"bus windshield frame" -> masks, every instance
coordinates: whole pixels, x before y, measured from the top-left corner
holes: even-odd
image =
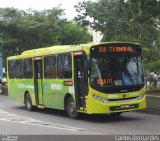
[[[108,45],[102,45],[91,47],[90,62],[89,79],[91,88],[101,92],[107,93],[130,92],[137,91],[144,87],[144,74],[142,57],[142,53],[141,48],[139,45],[131,44],[110,44]],[[117,50],[116,52],[116,48],[118,48]]]

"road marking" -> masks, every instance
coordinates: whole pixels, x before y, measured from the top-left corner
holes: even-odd
[[[86,131],[86,129],[76,127],[64,125],[55,123],[47,122],[38,120],[31,118],[29,118],[21,116],[11,113],[5,111],[1,109],[0,110],[0,121],[4,121],[17,123],[24,124],[33,125],[45,127],[54,128],[63,130],[78,131]]]

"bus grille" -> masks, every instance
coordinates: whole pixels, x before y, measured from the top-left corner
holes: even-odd
[[[127,109],[126,107],[122,105],[123,106],[114,106],[110,107],[111,112],[112,111],[123,110],[131,109],[138,108],[139,104],[131,104],[133,105],[128,105]]]
[[[131,97],[129,98],[114,99],[107,99],[108,101],[113,102],[123,102],[133,100],[137,100],[138,97]]]

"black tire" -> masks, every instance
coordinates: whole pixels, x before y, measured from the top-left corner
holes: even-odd
[[[78,114],[76,106],[74,99],[70,96],[67,100],[66,105],[66,110],[67,116],[73,119],[77,119],[78,118]]]
[[[33,109],[32,101],[31,97],[29,93],[27,93],[25,97],[25,106],[28,111],[32,111]]]

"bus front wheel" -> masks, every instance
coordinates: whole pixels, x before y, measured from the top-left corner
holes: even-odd
[[[70,96],[67,100],[66,109],[67,115],[71,118],[76,119],[78,116],[76,105],[74,99]]]
[[[29,93],[27,93],[25,97],[25,106],[28,111],[32,111],[33,109],[32,101],[31,97]]]

